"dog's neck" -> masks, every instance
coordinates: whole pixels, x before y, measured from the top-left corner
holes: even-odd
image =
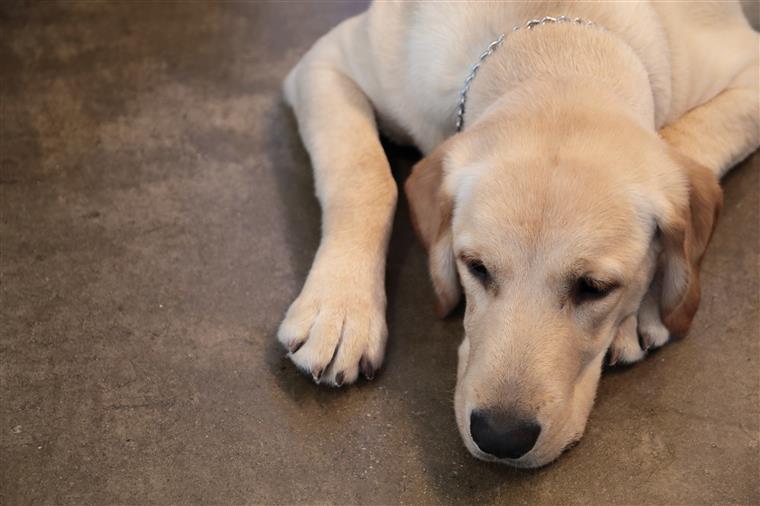
[[[575,103],[570,105],[603,109],[627,115],[646,129],[655,129],[655,101],[646,68],[632,48],[616,35],[598,27],[567,25],[540,25],[531,30],[519,31],[508,35],[502,46],[484,62],[467,96],[466,127],[474,124],[491,111],[504,108],[539,109],[546,107],[562,107],[562,102]]]

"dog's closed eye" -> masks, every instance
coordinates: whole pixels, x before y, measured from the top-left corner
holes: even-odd
[[[572,290],[572,298],[576,305],[584,303],[603,299],[620,286],[617,282],[602,281],[586,276],[582,276],[575,281]]]
[[[490,274],[488,270],[481,260],[470,258],[463,258],[464,261],[470,273],[474,277],[485,286],[490,282],[491,278]]]

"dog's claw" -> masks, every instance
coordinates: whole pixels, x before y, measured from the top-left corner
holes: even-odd
[[[323,373],[323,369],[320,368],[312,371],[312,376],[315,382],[319,383]]]
[[[360,364],[360,368],[362,373],[367,380],[373,380],[375,372],[374,368],[371,363],[366,357],[362,357]]]
[[[292,354],[296,353],[301,347],[304,343],[306,341],[292,341],[288,346],[289,352]]]
[[[336,374],[335,380],[335,384],[338,388],[339,387],[343,385],[344,377],[344,373],[342,372],[340,372]]]
[[[652,346],[653,342],[653,340],[651,336],[647,333],[639,333],[639,344],[642,350],[643,351],[647,351]]]
[[[616,349],[612,349],[609,356],[608,363],[609,366],[613,366],[617,364],[620,358],[621,353],[620,350]]]

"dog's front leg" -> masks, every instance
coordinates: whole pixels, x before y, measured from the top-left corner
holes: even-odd
[[[355,381],[361,371],[370,380],[382,363],[387,333],[385,318],[386,301],[384,283],[386,252],[397,196],[397,189],[381,144],[370,102],[355,82],[326,60],[310,55],[294,69],[285,84],[286,97],[295,110],[301,134],[312,160],[317,195],[322,207],[322,238],[310,272],[300,294],[290,307],[278,331],[278,339],[286,347],[293,362],[319,382],[338,386]]]
[[[708,168],[719,178],[724,176],[734,165],[760,147],[760,123],[757,81],[759,69],[756,57],[728,88],[707,102],[693,109],[677,120],[660,130],[661,137],[675,150]],[[630,363],[638,361],[646,355],[647,350],[660,347],[669,341],[671,334],[661,318],[659,281],[655,280],[644,297],[636,315],[632,316],[621,325],[610,347],[609,354],[611,363]]]
[[[682,117],[662,129],[660,133],[667,143],[684,155],[712,170],[718,178],[722,178],[735,165],[760,147],[760,104],[758,96],[758,76],[760,68],[756,55],[754,60],[734,81],[731,86],[704,104],[691,110]],[[755,36],[756,43],[760,41],[760,37]]]

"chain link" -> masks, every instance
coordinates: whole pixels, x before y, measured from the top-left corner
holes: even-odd
[[[479,55],[478,61],[471,68],[459,93],[459,101],[456,113],[456,131],[459,132],[463,129],[466,106],[467,94],[474,79],[484,61],[496,51],[503,43],[507,36],[507,33],[502,33],[499,37],[490,43],[485,51]],[[515,32],[526,29],[531,30],[536,26],[547,24],[560,23],[572,23],[585,26],[598,26],[592,22],[578,17],[572,18],[564,15],[559,17],[546,16],[540,19],[532,19],[527,21],[521,25],[515,25],[510,32]]]

